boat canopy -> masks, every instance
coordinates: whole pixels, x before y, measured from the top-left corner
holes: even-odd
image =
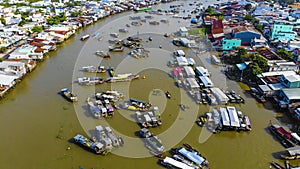
[[[208,69],[205,68],[201,66],[197,66],[195,69],[195,73],[199,76],[209,76],[209,74]]]
[[[210,78],[209,78],[206,76],[199,76],[199,78],[206,88],[207,87],[213,87],[214,85]]]
[[[300,146],[297,146],[289,148],[286,149],[290,155],[291,156],[299,155],[300,153]]]
[[[223,107],[219,108],[219,109],[221,113],[222,120],[222,124],[225,126],[230,126],[230,122],[228,114],[226,108],[221,108]]]
[[[214,96],[215,96],[219,103],[226,104],[229,100],[229,99],[223,91],[219,88],[210,88],[211,91]]]
[[[298,134],[296,133],[291,133],[291,136],[296,140],[299,142],[300,142],[300,138]]]
[[[164,162],[172,165],[181,169],[193,169],[193,167],[191,167],[186,164],[173,159],[169,157],[166,157],[164,160]]]
[[[195,78],[187,78],[186,81],[190,88],[193,89],[200,89],[200,87]]]
[[[141,100],[139,100],[135,98],[130,98],[131,103],[132,102],[136,102],[146,104],[146,102]]]
[[[231,106],[227,106],[226,109],[227,109],[230,120],[230,125],[234,127],[240,127],[240,122],[238,117],[237,112],[235,108],[236,107]]]
[[[195,73],[192,67],[188,66],[185,66],[183,67],[187,77],[194,77],[195,75]]]
[[[187,150],[184,148],[180,148],[178,152],[180,153],[188,159],[199,165],[201,165],[205,160],[204,158],[200,156],[195,152],[191,152]]]

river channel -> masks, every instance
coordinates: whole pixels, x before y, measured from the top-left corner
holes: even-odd
[[[82,30],[58,47],[57,51],[49,53],[49,57],[39,64],[35,70],[24,78],[5,98],[0,101],[0,131],[1,135],[0,154],[0,168],[7,169],[55,169],[76,169],[81,167],[86,169],[122,169],[141,168],[145,169],[162,168],[157,164],[157,158],[151,156],[143,145],[143,141],[134,134],[140,129],[133,119],[134,112],[122,110],[116,112],[113,118],[105,120],[94,119],[88,112],[85,99],[96,92],[112,89],[125,93],[126,98],[133,97],[149,101],[153,104],[158,106],[162,114],[163,125],[159,127],[150,130],[159,136],[168,150],[183,143],[188,143],[197,149],[209,160],[211,169],[240,169],[269,168],[269,164],[274,158],[273,153],[285,150],[266,130],[270,120],[276,123],[275,112],[269,104],[263,105],[256,102],[245,90],[245,86],[229,80],[221,73],[222,68],[217,67],[210,64],[209,53],[205,53],[196,55],[193,51],[183,48],[189,57],[193,57],[199,65],[207,67],[212,73],[212,78],[215,84],[223,89],[234,90],[246,99],[246,104],[235,105],[238,110],[249,116],[252,124],[252,132],[223,132],[213,135],[194,124],[197,116],[210,110],[209,106],[195,104],[184,90],[177,88],[174,84],[174,80],[167,75],[171,69],[165,64],[172,58],[171,53],[178,48],[171,44],[172,38],[165,38],[162,34],[176,32],[180,26],[189,25],[189,21],[170,17],[165,15],[153,15],[153,20],[167,19],[170,23],[161,23],[157,26],[149,25],[148,21],[140,26],[131,26],[128,33],[124,34],[117,32],[121,28],[125,28],[126,24],[132,22],[128,17],[139,15],[143,17],[148,14],[127,12],[106,18]],[[124,138],[125,145],[106,156],[96,155],[75,144],[70,140],[79,133],[90,137],[95,126],[100,124],[105,126],[110,125],[116,133]],[[113,66],[117,73],[137,73],[147,78],[141,78],[130,83],[128,82],[85,87],[77,85],[76,78],[84,76],[94,76],[79,71],[82,66],[100,64],[107,67]],[[112,54],[112,59],[104,60],[94,54],[96,50],[108,50],[108,40],[112,32],[119,33],[121,38],[125,38],[130,35],[137,35],[144,40],[143,46],[150,51],[148,58],[136,59],[127,55],[129,48],[122,53]],[[72,88],[79,97],[79,102],[74,104],[68,102],[57,94],[60,89],[65,87]],[[98,32],[104,38],[100,41],[92,37],[84,43],[78,39],[86,34],[92,35]],[[163,92],[169,90],[173,97],[167,101]],[[190,107],[185,111],[180,111],[179,106],[180,102]],[[190,8],[188,4],[194,1],[178,1],[173,4],[183,3],[185,7]],[[154,8],[166,9],[172,4],[162,4]],[[150,35],[154,41],[145,42]],[[160,91],[159,94],[154,95],[153,91]],[[292,164],[297,165],[298,160]]]

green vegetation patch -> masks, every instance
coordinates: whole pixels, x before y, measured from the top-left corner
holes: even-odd
[[[201,37],[205,36],[205,31],[206,33],[205,28],[194,28],[189,30],[188,29],[188,34],[193,36],[197,36]]]

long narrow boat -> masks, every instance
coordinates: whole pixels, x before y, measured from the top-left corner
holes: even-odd
[[[275,166],[275,169],[284,169],[284,167],[283,167],[279,164],[276,162],[272,161],[271,164],[274,168]]]
[[[99,77],[81,77],[83,78],[78,78],[78,83],[81,85],[86,85],[84,86],[93,85],[101,84],[105,82],[104,79],[103,79]]]
[[[121,82],[130,81],[136,79],[140,78],[139,77],[139,76],[138,74],[134,75],[134,74],[129,73],[127,74],[121,74],[115,75],[112,77],[107,78],[106,81],[107,82],[111,82],[109,83],[116,82]]]
[[[197,165],[201,165],[205,166],[209,164],[209,162],[202,156],[198,153],[189,151],[184,148],[181,147],[177,149],[177,153],[178,152],[184,156],[184,157],[193,162]]]
[[[276,129],[281,126],[275,125],[271,125],[268,127],[270,131],[280,142],[285,148],[293,147],[294,146],[293,143],[292,143],[283,135]]]
[[[83,69],[82,70],[83,72],[96,73],[105,73],[106,71],[106,70],[104,66],[97,66],[99,67],[91,66],[85,66],[81,68]]]
[[[293,147],[287,148],[285,153],[281,155],[281,158],[287,160],[291,160],[300,159],[300,146],[297,146]]]
[[[95,142],[85,137],[80,134],[78,134],[73,138],[76,143],[78,143],[83,146],[93,151],[97,154],[103,154],[105,152],[104,145],[98,142]]]
[[[61,88],[60,94],[66,99],[71,102],[75,102],[79,100],[78,99],[77,95],[74,94],[67,89],[69,88],[63,88],[62,90]]]
[[[85,35],[81,37],[80,40],[82,41],[86,40],[91,36],[89,35]]]

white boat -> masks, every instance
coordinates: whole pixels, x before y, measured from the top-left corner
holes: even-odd
[[[104,83],[104,80],[102,78],[98,77],[81,77],[83,78],[78,78],[78,83],[81,85],[93,85],[100,84]]]

